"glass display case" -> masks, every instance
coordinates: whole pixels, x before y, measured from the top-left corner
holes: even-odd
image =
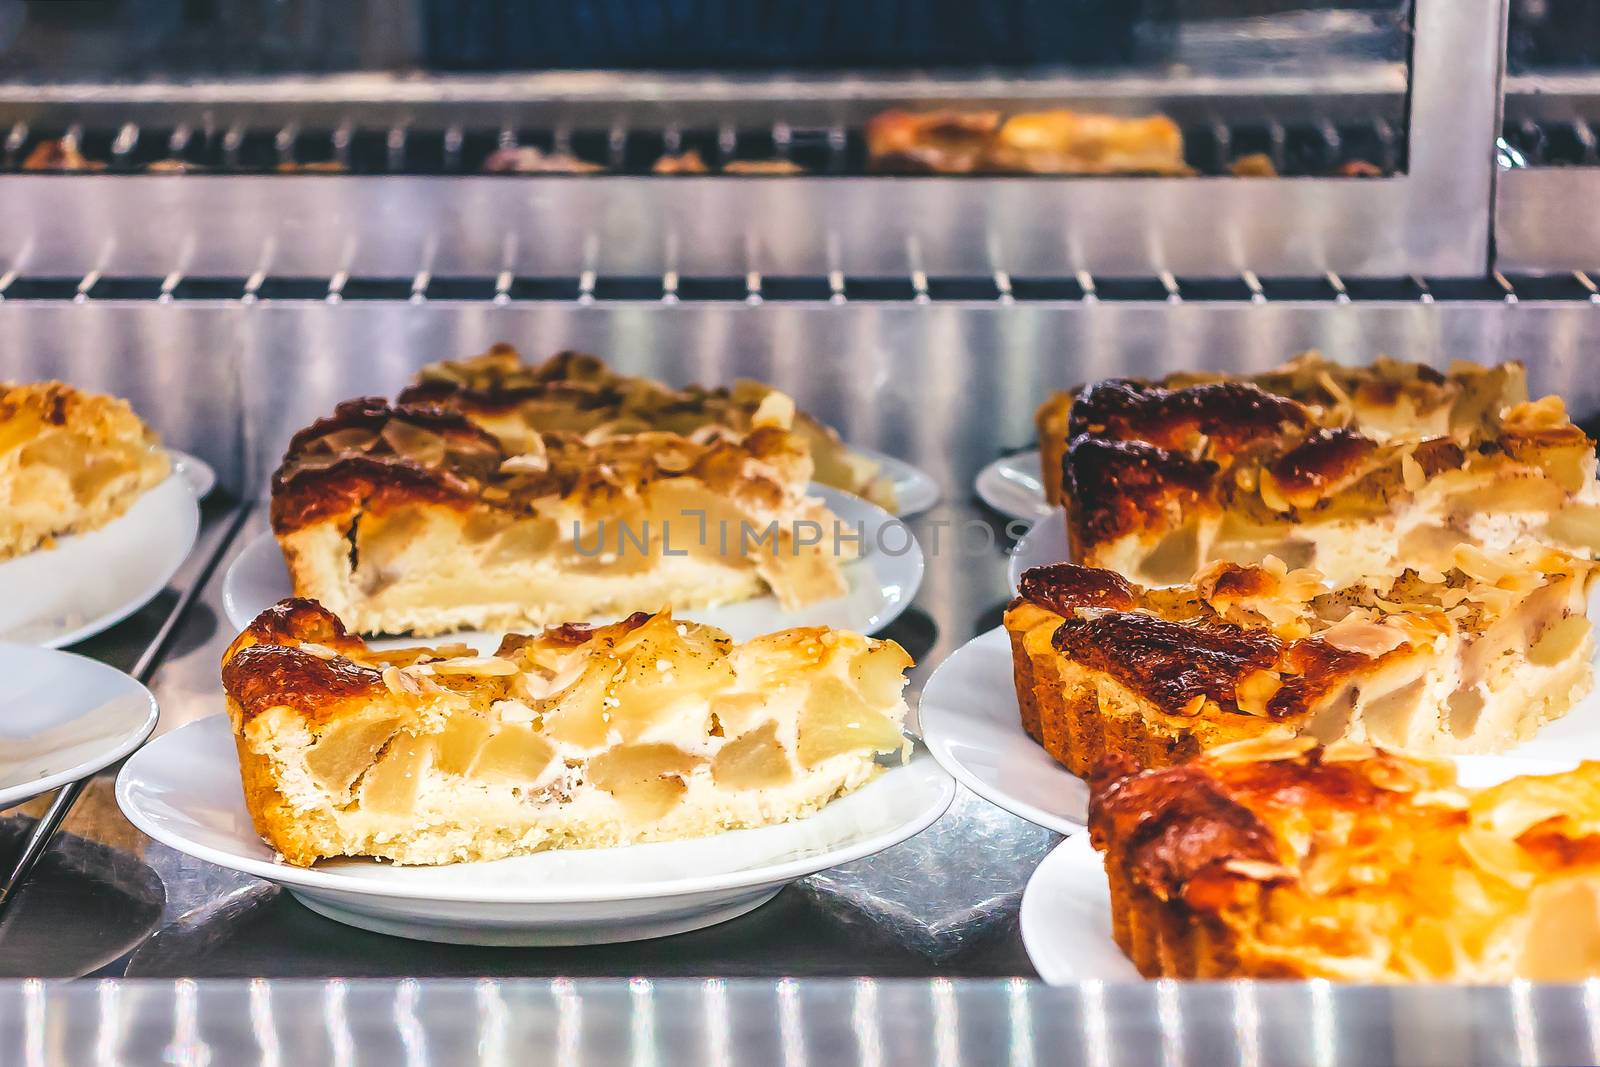
[[[1497,13],[1493,5],[1401,0],[1219,3],[1205,0],[968,5],[817,4],[786,14],[694,3],[537,4],[355,5],[347,18],[320,4],[230,0],[150,13],[138,3],[97,3],[70,17],[50,4],[10,2],[0,33],[0,152],[13,254],[26,244],[36,268],[66,274],[91,265],[160,276],[181,256],[200,273],[395,273],[596,269],[600,273],[809,274],[1173,273],[1190,276],[1481,273],[1487,252],[1486,225],[1465,210],[1488,194]],[[302,233],[281,221],[338,201],[335,224]],[[36,194],[70,198],[85,208],[48,221],[28,206]],[[599,209],[624,184],[632,211]],[[412,222],[404,234],[385,221],[399,211]]]
[[[1503,270],[1548,273],[1591,272],[1600,269],[1600,227],[1588,213],[1572,210],[1572,204],[1591,202],[1600,189],[1600,13],[1595,5],[1569,0],[1513,0],[1510,6],[1503,128],[1499,143],[1496,206],[1496,262]]]

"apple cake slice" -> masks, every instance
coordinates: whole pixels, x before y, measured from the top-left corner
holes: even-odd
[[[1400,576],[1329,588],[1314,571],[1290,571],[1277,559],[1253,566],[1215,563],[1186,585],[1145,589],[1107,570],[1061,564],[1029,570],[1005,616],[1024,730],[1075,774],[1086,776],[1105,755],[1130,756],[1146,767],[1165,766],[1229,741],[1305,735],[1324,743],[1346,738],[1431,754],[1501,752],[1567,711],[1591,689],[1594,642],[1586,608],[1597,565],[1555,550],[1530,548],[1494,557],[1461,545],[1447,570],[1407,569]]]
[[[52,381],[32,384],[0,384],[0,559],[10,558],[50,544],[53,538],[94,529],[122,515],[141,494],[166,479],[171,464],[156,435],[144,424],[125,401],[115,397],[83,392],[63,383]]]
[[[1265,373],[1235,376],[1203,372],[1176,372],[1153,382],[1140,379],[1112,379],[1105,383],[1109,389],[1180,391],[1208,387],[1167,401],[1170,412],[1197,418],[1207,401],[1246,385],[1305,408],[1299,415],[1318,428],[1350,427],[1374,439],[1445,436],[1480,420],[1486,410],[1499,411],[1527,399],[1525,375],[1521,364],[1510,362],[1489,368],[1459,361],[1444,374],[1429,366],[1380,356],[1371,365],[1348,365],[1328,360],[1313,350]],[[1043,482],[1049,503],[1065,505],[1065,462],[1069,441],[1103,423],[1083,412],[1075,422],[1072,411],[1079,397],[1097,388],[1094,384],[1051,394],[1036,412]],[[1117,421],[1110,436],[1143,440],[1150,418]],[[1099,397],[1097,403],[1115,402],[1120,398],[1114,390]],[[1210,432],[1206,429],[1173,427],[1181,433]],[[1242,394],[1262,403],[1252,392]],[[1218,411],[1212,421],[1226,416]]]
[[[795,408],[788,397],[766,385],[743,379],[730,389],[693,386],[676,389],[650,379],[619,374],[595,356],[567,351],[538,364],[525,364],[515,348],[498,343],[483,355],[463,360],[438,362],[423,368],[416,381],[399,395],[400,404],[440,407],[460,413],[496,436],[509,452],[524,451],[539,433],[574,432],[591,441],[658,430],[690,436],[724,432],[749,433],[775,404],[788,410],[791,430],[811,453],[812,477],[821,484],[860,496],[892,512],[896,507],[893,483],[882,474],[880,464],[846,447],[832,429]]]
[[[372,856],[413,865],[489,859],[553,848],[586,848],[689,837],[803,818],[874,777],[879,755],[905,752],[902,690],[911,660],[897,644],[824,628],[798,628],[735,644],[719,629],[641,612],[606,626],[560,625],[532,635],[507,635],[493,656],[478,656],[461,646],[377,652],[348,634],[334,615],[313,601],[286,600],[260,615],[226,652],[221,669],[248,808],[258,833],[290,863],[305,866],[325,857]]]
[[[1318,978],[1363,983],[1434,981],[1499,984],[1515,979],[1564,982],[1600,976],[1600,763],[1586,762],[1565,773],[1515,777],[1489,788],[1463,788],[1447,760],[1405,756],[1345,740],[1322,747],[1303,737],[1238,742],[1177,767],[1139,772],[1126,762],[1110,760],[1093,782],[1089,816],[1090,841],[1105,854],[1114,938],[1143,975],[1154,978]]]
[[[1000,112],[943,110],[919,113],[891,109],[874,116],[867,124],[865,135],[871,168],[881,172],[930,174],[1019,173],[1098,175],[1116,174],[1187,175],[1195,173],[1185,162],[1183,135],[1177,124],[1164,114],[1131,117],[1082,112],[1061,108],[1004,115]]]
[[[786,611],[844,594],[848,589],[840,561],[852,546],[823,502],[807,495],[812,465],[802,442],[788,430],[787,411],[776,393],[748,433],[717,432],[693,438],[663,431],[589,439],[570,433],[534,434],[514,452],[460,414],[369,399],[350,401],[293,438],[272,485],[271,519],[297,595],[316,599],[357,632],[429,635],[467,627],[498,630],[673,606],[686,609],[746,599],[771,591]]]
[[[1064,435],[1051,415],[1051,439],[1065,440],[1061,466],[1073,560],[1111,569],[1149,585],[1185,581],[1203,564],[1217,560],[1255,564],[1270,553],[1297,567],[1314,567],[1337,584],[1418,564],[1442,566],[1458,542],[1498,552],[1529,539],[1590,557],[1600,548],[1600,488],[1595,479],[1594,442],[1569,421],[1559,397],[1527,402],[1520,366],[1456,366],[1447,377],[1414,365],[1383,362],[1370,369],[1338,369],[1310,358],[1252,381],[1226,380],[1158,385],[1116,379],[1089,386],[1069,404]]]

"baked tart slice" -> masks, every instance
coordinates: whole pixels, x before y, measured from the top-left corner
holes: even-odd
[[[401,404],[439,407],[460,413],[496,436],[509,452],[522,451],[542,432],[578,433],[591,441],[655,430],[691,436],[720,432],[749,433],[774,403],[790,409],[790,429],[810,451],[814,478],[819,483],[860,496],[892,512],[896,507],[893,485],[876,462],[846,447],[831,428],[794,409],[788,397],[763,384],[744,379],[731,388],[671,387],[651,379],[620,374],[595,356],[568,351],[537,364],[525,363],[514,347],[499,343],[480,356],[428,365],[398,398]]]
[[[1195,173],[1185,162],[1182,130],[1166,115],[1131,117],[1053,109],[1004,115],[997,111],[942,110],[917,113],[897,109],[879,113],[866,124],[865,136],[870,168],[879,172],[936,174],[1021,173],[1080,175],[1142,174],[1178,176]]]
[[[1600,547],[1600,488],[1595,481],[1594,442],[1570,422],[1559,397],[1527,402],[1521,366],[1480,367],[1462,364],[1443,376],[1419,366],[1383,361],[1369,369],[1338,368],[1310,357],[1254,381],[1169,379],[1166,385],[1116,379],[1089,386],[1066,406],[1041,415],[1041,442],[1058,444],[1073,560],[1110,568],[1147,584],[1183,581],[1214,559],[1251,564],[1273,554],[1296,567],[1313,567],[1338,584],[1417,563],[1441,564],[1458,542],[1497,552],[1529,539],[1591,557]]]
[[[785,398],[776,393],[746,433],[720,432],[689,437],[663,431],[590,438],[567,432],[534,434],[513,451],[461,414],[369,398],[340,404],[335,414],[296,434],[272,483],[271,520],[297,595],[316,599],[357,632],[427,635],[468,628],[500,630],[673,606],[686,610],[772,593],[786,611],[845,594],[848,588],[840,563],[851,542],[838,534],[838,521],[820,500],[807,495],[812,463],[803,442],[789,430]]]
[[[1585,762],[1569,772],[1515,777],[1489,788],[1465,788],[1450,761],[1407,756],[1348,741],[1322,746],[1303,738],[1239,742],[1177,767],[1140,772],[1113,760],[1094,781],[1089,813],[1090,840],[1105,856],[1115,940],[1144,976],[1180,978],[1319,978],[1362,983],[1416,982],[1503,983],[1515,979],[1564,982],[1600,976],[1600,763]]]
[[[1029,570],[1005,615],[1024,730],[1074,773],[1084,777],[1106,756],[1130,757],[1147,767],[1167,766],[1221,744],[1244,740],[1306,736],[1325,743],[1344,739],[1427,753],[1485,753],[1505,750],[1565,713],[1591,689],[1594,640],[1586,608],[1597,565],[1555,550],[1531,548],[1496,556],[1462,545],[1446,570],[1408,569],[1398,576],[1329,588],[1314,571],[1291,571],[1274,559],[1259,565],[1214,564],[1184,586],[1143,588],[1108,570],[1061,564]]]
[[[122,515],[140,495],[162,482],[170,472],[170,462],[157,437],[123,399],[84,392],[57,381],[40,383],[0,385],[0,559],[7,559],[50,544],[54,538],[95,529]]]
[[[331,856],[373,856],[411,865],[486,860],[554,848],[590,848],[692,837],[802,818],[875,777],[878,757],[904,752],[902,690],[911,660],[897,644],[824,628],[789,629],[736,645],[719,629],[643,612],[606,626],[562,625],[532,635],[507,635],[493,655],[479,656],[460,646],[377,652],[349,634],[331,612],[309,600],[286,600],[263,613],[228,648],[221,666],[248,809],[258,833],[290,863],[303,866]]]

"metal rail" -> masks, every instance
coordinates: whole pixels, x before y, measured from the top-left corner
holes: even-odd
[[[177,595],[165,609],[153,633],[142,643],[143,647],[127,673],[143,684],[149,684],[179,626],[210,580],[217,565],[244,524],[249,508],[240,508],[228,518],[222,536],[213,543],[207,543],[198,572],[182,585]],[[68,783],[57,790],[49,806],[31,828],[0,885],[0,923],[4,920],[9,905],[16,899],[90,781],[86,778]]]

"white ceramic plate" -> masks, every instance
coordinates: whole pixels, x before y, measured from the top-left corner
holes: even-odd
[[[215,487],[217,478],[214,468],[205,461],[192,454],[174,449],[168,449],[175,470],[189,480],[193,488],[197,499],[204,500]]]
[[[1140,974],[1117,946],[1112,936],[1108,884],[1100,854],[1093,849],[1086,833],[1070,837],[1050,853],[1030,878],[1020,906],[1020,927],[1026,953],[1044,981],[1053,984],[1093,981],[1138,981]],[[1459,779],[1466,786],[1486,786],[1523,774],[1558,773],[1573,768],[1575,761],[1480,756],[1457,759]]]
[[[147,688],[121,672],[83,656],[26,645],[0,643],[0,768],[0,810],[97,772],[131,752],[152,732],[157,720],[157,704]]]
[[[836,490],[813,485],[812,492],[821,497],[853,536],[858,522],[863,526],[863,557],[843,567],[850,588],[847,595],[790,612],[783,611],[771,595],[712,608],[678,612],[680,616],[716,625],[740,641],[778,630],[800,626],[828,626],[871,634],[883,628],[901,614],[915,595],[922,578],[924,562],[920,546],[903,522],[864,500]],[[262,534],[243,549],[228,569],[223,586],[223,602],[230,624],[243,630],[264,609],[293,593],[279,547],[269,532]],[[497,646],[501,635],[465,630],[447,637],[487,652]],[[404,637],[399,644],[416,644],[418,639]]]
[[[1003,628],[995,628],[966,643],[937,668],[923,689],[918,711],[921,734],[931,753],[956,779],[987,800],[1027,820],[1062,834],[1074,833],[1085,824],[1089,789],[1023,731],[1014,689],[1009,640]]]
[[[175,473],[137,499],[126,513],[95,531],[59,538],[53,548],[43,549],[0,563],[0,639],[55,648],[74,643],[111,626],[143,606],[164,588],[193,547],[199,527],[198,505],[192,485],[183,475]]]
[[[918,709],[921,733],[934,757],[961,782],[987,800],[1023,818],[1060,833],[1073,834],[1087,822],[1088,786],[1058,763],[1023,731],[1015,695],[1009,639],[1003,628],[993,629],[970,641],[939,666],[925,686]],[[1544,727],[1535,737],[1496,759],[1547,760],[1600,758],[1600,692],[1592,693],[1572,708],[1566,716]]]
[[[921,748],[908,764],[894,766],[866,785],[802,821],[697,839],[608,849],[550,851],[493,862],[413,868],[366,860],[326,861],[310,869],[282,864],[253,831],[242,796],[235,746],[226,717],[214,715],[159,737],[128,761],[118,778],[116,796],[125,816],[148,836],[198,859],[284,885],[312,910],[357,927],[425,940],[486,945],[544,945],[604,943],[662,936],[711,925],[754,909],[792,880],[876,853],[923,830],[942,815],[954,797],[954,783]]]
[[[903,460],[875,450],[850,445],[851,451],[879,463],[883,473],[893,484],[897,506],[897,515],[907,517],[929,510],[939,502],[942,495],[939,485],[929,474]]]
[[[999,458],[979,471],[974,487],[980,498],[993,509],[1011,518],[1033,522],[1044,518],[1058,510],[1047,503],[1041,479],[1041,454],[1037,449]]]
[[[1070,558],[1066,527],[1066,512],[1062,509],[1053,509],[1052,513],[1035,523],[1013,548],[1008,563],[1008,575],[1013,592],[1018,588],[1022,573],[1031,568],[1064,561]]]

